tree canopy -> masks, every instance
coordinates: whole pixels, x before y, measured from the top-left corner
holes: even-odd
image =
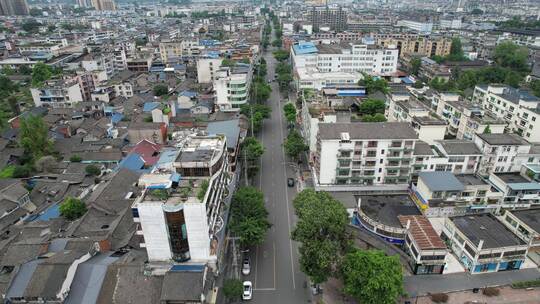
[[[293,123],[296,121],[296,117],[297,111],[295,107],[291,102],[287,103],[283,106],[284,115],[286,119],[289,123]]]
[[[168,92],[168,88],[167,86],[162,84],[158,84],[153,87],[153,92],[155,96],[162,96],[167,94]]]
[[[71,197],[67,197],[64,201],[60,206],[59,208],[60,214],[64,217],[69,220],[74,220],[80,217],[86,213],[87,209],[86,205],[80,200],[76,198]]]
[[[349,249],[350,245],[349,236],[346,230],[349,221],[347,212],[341,203],[324,191],[317,192],[312,189],[306,189],[298,194],[293,203],[298,220],[292,234],[292,239],[301,243],[299,250],[300,254],[300,264],[302,271],[308,275],[311,281],[317,284],[324,282],[332,275],[336,272],[341,256]]]
[[[291,130],[284,142],[284,148],[287,155],[293,158],[298,158],[302,152],[307,151],[309,147],[306,145],[304,140],[302,136],[295,130]]]
[[[232,300],[236,300],[240,299],[243,293],[243,285],[241,281],[237,279],[228,279],[224,281],[223,288],[223,292],[226,299],[230,301]]]
[[[384,114],[386,106],[385,101],[377,99],[368,98],[361,103],[359,107],[359,113],[362,115],[374,115],[378,113]]]
[[[399,297],[404,293],[403,284],[402,266],[397,256],[386,256],[381,250],[360,250],[356,249],[345,255],[341,267],[341,273],[344,286],[343,291],[358,300],[358,302],[368,304],[392,304],[396,303]]]
[[[40,62],[36,64],[35,64],[32,71],[32,85],[35,86],[39,86],[44,82],[52,77],[53,73],[52,72],[52,68],[44,63]]]
[[[366,74],[363,74],[363,79],[359,81],[359,85],[361,86],[365,86],[367,93],[370,94],[374,93],[378,91],[379,91],[385,94],[389,92],[388,84],[386,80],[382,78],[376,78]]]
[[[361,121],[364,122],[386,122],[387,120],[384,114],[378,113],[377,114],[371,115],[366,115],[362,116]]]
[[[232,217],[229,223],[229,228],[236,236],[240,238],[240,243],[244,246],[252,246],[260,244],[263,242],[267,231],[271,226],[267,218],[268,213],[264,205],[264,200],[263,193],[259,190],[253,187],[240,187],[235,193],[232,198],[231,213]]]
[[[279,61],[284,61],[288,59],[289,57],[289,52],[288,52],[285,50],[278,50],[273,52],[274,58]]]
[[[494,51],[493,57],[496,63],[502,67],[509,68],[518,72],[526,72],[530,69],[527,62],[528,56],[528,51],[526,47],[519,46],[510,41],[506,41],[497,45]]]
[[[43,156],[51,154],[53,150],[52,143],[49,139],[48,134],[48,128],[41,117],[31,115],[21,120],[20,127],[20,143],[26,154],[30,156],[33,161],[40,159]]]

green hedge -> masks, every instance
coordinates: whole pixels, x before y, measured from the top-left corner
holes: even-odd
[[[536,280],[525,281],[515,282],[511,284],[511,287],[515,289],[520,289],[534,287],[540,287],[540,279],[536,279]]]

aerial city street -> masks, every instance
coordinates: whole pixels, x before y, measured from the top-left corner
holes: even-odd
[[[0,0],[0,210],[0,289],[3,303],[142,304],[154,303],[367,304],[491,303],[496,304],[540,303],[540,0],[492,1],[468,0],[259,0],[237,1],[182,0]]]

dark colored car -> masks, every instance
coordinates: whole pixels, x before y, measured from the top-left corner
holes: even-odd
[[[289,178],[288,177],[287,182],[288,187],[294,187],[295,183],[295,182],[293,178]]]

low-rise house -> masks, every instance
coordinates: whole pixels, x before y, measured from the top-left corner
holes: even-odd
[[[493,215],[489,213],[484,214],[468,215],[446,218],[444,224],[443,231],[441,236],[443,241],[447,242],[458,259],[469,272],[473,274],[520,269],[525,261],[529,245],[521,239]]]
[[[450,172],[436,172],[420,172],[419,175],[417,185],[411,185],[411,196],[426,216],[431,217],[436,217],[458,215],[477,212],[490,208],[493,210],[498,207],[502,197],[502,193],[497,191],[493,191],[491,185],[486,181],[472,174],[463,174],[455,175]]]
[[[446,262],[446,257],[448,253],[448,249],[427,218],[422,215],[399,215],[398,218],[402,226],[407,230],[403,246],[408,254],[412,257],[411,266],[414,274],[442,274],[444,270]]]
[[[540,208],[529,208],[531,209],[515,210],[505,210],[500,220],[512,231],[526,243],[531,244],[528,253],[528,257],[532,259],[537,265],[540,264]]]
[[[509,173],[490,173],[489,180],[495,188],[499,190],[503,195],[502,206],[504,208],[527,208],[532,206],[530,205],[536,205],[540,204],[540,184],[528,177],[524,176],[517,172],[513,172]]]

